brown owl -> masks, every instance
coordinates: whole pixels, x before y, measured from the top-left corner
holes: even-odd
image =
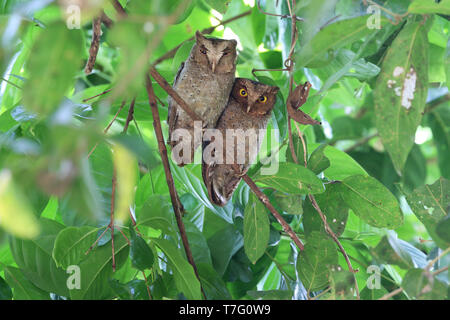
[[[209,194],[210,202],[223,207],[227,203],[242,178],[256,158],[266,131],[267,124],[274,106],[279,88],[242,78],[236,78],[228,103],[216,126],[216,130],[208,130],[203,138],[211,140],[203,144],[203,156],[202,175]],[[236,163],[239,167],[239,173],[234,170]]]
[[[194,135],[194,121],[178,105],[175,101],[169,98],[169,111],[168,115],[169,133],[169,144],[172,148],[172,157],[179,166],[192,162],[195,151],[202,141],[201,133],[203,128],[211,128],[215,126],[226,105],[235,79],[236,57],[236,41],[204,37],[201,33],[197,31],[195,44],[191,50],[189,58],[181,64],[174,81],[173,87],[177,92],[189,105],[192,109],[204,122],[196,124],[196,135]]]

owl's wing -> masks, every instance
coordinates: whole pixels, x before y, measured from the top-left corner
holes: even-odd
[[[174,129],[177,117],[177,109],[173,107],[174,102],[175,103],[172,99],[169,99],[168,108],[168,116],[169,132],[172,132]],[[174,88],[175,88],[180,77],[180,75],[186,63],[182,62],[178,70],[174,80],[173,87]]]

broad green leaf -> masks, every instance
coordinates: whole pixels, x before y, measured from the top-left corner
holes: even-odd
[[[409,153],[414,143],[415,132],[422,119],[422,113],[424,109],[427,96],[428,72],[428,64],[422,61],[428,61],[428,50],[427,31],[425,25],[421,22],[408,22],[406,26],[402,29],[388,50],[382,64],[382,69],[377,81],[374,94],[376,126],[385,147],[389,154],[398,173],[401,174]]]
[[[439,1],[433,0],[415,0],[409,5],[408,12],[416,14],[428,14],[437,13],[445,15],[450,15],[450,0],[443,0]]]
[[[278,191],[290,194],[315,194],[324,192],[324,188],[320,179],[310,170],[301,165],[287,162],[288,163],[281,163],[278,172],[272,175],[259,175],[256,179],[256,181],[266,186],[277,189]]]
[[[324,155],[328,158],[330,162],[330,166],[324,171],[324,175],[331,180],[341,180],[354,175],[362,175],[367,176],[367,173],[354,159],[344,152],[336,148],[331,146],[327,146],[324,150]]]
[[[325,193],[315,195],[315,198],[321,210],[326,217],[327,223],[336,235],[339,236],[344,232],[348,216],[348,212],[349,208],[342,198],[341,193],[344,186],[338,184],[327,184]],[[308,199],[305,204],[303,219],[303,224],[305,232],[307,236],[314,231],[326,232],[323,222],[319,214]]]
[[[68,266],[77,264],[84,258],[87,251],[97,238],[98,229],[90,226],[84,226],[80,227],[68,227],[59,232],[55,240],[55,244],[52,253],[53,258],[58,266],[66,269]]]
[[[396,265],[403,269],[418,268],[424,268],[426,264],[426,258],[425,254],[421,251],[408,243],[402,240],[391,234],[387,234],[389,235],[383,237],[377,246],[373,249],[373,256],[381,263]]]
[[[13,290],[13,296],[14,300],[50,300],[50,294],[36,286],[25,277],[21,270],[15,267],[9,266],[4,268],[5,276],[6,281]]]
[[[12,298],[12,291],[10,287],[6,281],[0,276],[0,300],[11,300]]]
[[[129,134],[121,134],[113,137],[112,140],[119,143],[129,151],[133,153],[136,157],[136,158],[147,166],[149,171],[156,168],[161,162],[157,153],[158,151],[149,146],[140,136],[133,134],[127,133]],[[137,117],[136,113],[136,109],[139,104],[135,102],[135,116]],[[146,103],[145,107],[148,111],[148,103]]]
[[[438,223],[436,227],[436,234],[441,238],[448,243],[450,243],[450,215],[448,215]]]
[[[363,300],[377,300],[384,296],[386,294],[388,294],[388,291],[383,287],[378,288],[380,289],[372,288],[374,289],[370,289],[366,286],[360,293],[360,299]]]
[[[41,234],[31,240],[23,240],[11,237],[10,240],[10,247],[14,257],[15,261],[21,270],[25,277],[42,290],[63,296],[68,297],[69,293],[66,282],[68,276],[65,271],[57,266],[52,256],[53,249],[55,240],[60,231],[64,229],[64,226],[55,221],[42,218],[39,220],[41,227]]]
[[[326,169],[330,166],[330,160],[326,157],[324,153],[324,149],[326,148],[326,144],[323,144],[316,148],[312,153],[308,161],[307,166],[308,168],[316,174],[318,174]]]
[[[154,255],[152,250],[144,239],[136,234],[132,225],[130,228],[130,256],[133,267],[139,270],[143,271],[146,269],[151,269],[153,265],[154,261]]]
[[[331,293],[331,297],[335,300],[350,300],[354,299],[355,281],[355,277],[353,273],[348,270],[345,270],[338,265],[336,266],[330,266],[330,285],[332,289]]]
[[[225,283],[216,271],[210,264],[202,263],[198,263],[197,266],[203,289],[204,289],[206,296],[208,300],[231,300],[231,296],[227,288]]]
[[[15,236],[28,239],[36,237],[40,231],[39,223],[33,212],[33,210],[27,199],[20,189],[14,183],[11,171],[7,169],[0,170],[0,225],[8,232]]]
[[[409,296],[414,299],[423,300],[442,300],[446,299],[447,292],[448,286],[440,281],[435,277],[427,275],[425,270],[421,269],[410,269],[403,279],[402,283],[402,287]]]
[[[327,235],[316,232],[313,232],[307,237],[304,250],[298,254],[297,267],[298,273],[301,280],[308,292],[320,290],[327,286],[330,280],[330,273],[329,266],[338,264],[338,257],[336,248],[332,240]]]
[[[122,300],[150,300],[149,294],[147,290],[147,286],[144,280],[132,280],[126,283],[122,284],[118,280],[112,279],[109,283],[112,289],[118,297]]]
[[[431,237],[439,247],[444,249],[448,247],[450,243],[440,237],[436,232],[436,226],[442,219],[448,215],[448,205],[450,202],[450,181],[442,177],[431,185],[425,185],[416,189],[411,193],[405,196],[412,210],[417,217],[424,225]]]
[[[342,184],[347,188],[343,188],[341,192],[342,197],[346,203],[352,210],[357,215],[365,222],[375,227],[382,228],[394,229],[403,224],[403,215],[398,202],[394,195],[382,184],[377,180],[368,176],[355,175],[357,176],[351,176],[343,180]]]
[[[202,263],[207,264],[212,266],[212,260],[210,250],[208,246],[207,241],[204,235],[197,227],[194,223],[190,221],[185,218],[184,223],[187,236],[193,257],[196,264]]]
[[[367,25],[369,16],[363,16],[355,18],[340,21],[328,25],[318,32],[300,51],[296,56],[296,68],[308,67],[311,68],[320,67],[329,62],[333,57],[334,53],[333,51],[356,41],[377,31],[377,29],[369,29]],[[382,26],[387,23],[387,19],[383,18],[380,21]]]
[[[172,234],[176,233],[174,215],[171,211],[171,205],[168,199],[158,194],[149,197],[142,207],[138,210],[137,215],[137,220],[136,222],[138,226],[142,226],[141,225],[150,227],[154,229],[158,229],[162,230],[165,234]]]
[[[112,253],[111,242],[108,242],[107,244],[97,247],[90,251],[86,259],[84,260],[78,265],[80,274],[80,288],[74,288],[70,290],[70,296],[72,300],[89,300],[110,299],[114,296],[108,280],[113,276]],[[120,234],[115,236],[114,248],[116,269],[117,271],[124,264],[128,256],[129,247],[125,239]]]
[[[245,208],[244,215],[244,248],[246,254],[252,263],[255,263],[264,253],[268,244],[270,232],[270,224],[267,210],[258,198],[252,193]]]
[[[24,86],[23,95],[24,105],[30,110],[39,113],[44,116],[56,109],[66,93],[74,83],[74,78],[81,65],[81,60],[84,56],[83,51],[83,41],[81,31],[76,29],[70,30],[63,22],[57,22],[46,27],[39,39],[34,44],[30,58],[27,63],[27,67],[29,71],[30,75]]]
[[[281,210],[289,214],[297,215],[301,215],[303,213],[302,202],[302,196],[300,195],[293,195],[285,194],[277,191],[273,193],[273,196],[277,205],[279,206]]]
[[[136,158],[124,147],[118,144],[113,146],[113,156],[116,173],[116,193],[114,213],[118,223],[124,224],[129,217],[130,211],[130,207],[134,199],[134,190],[137,179],[137,174],[136,170],[137,165]]]
[[[433,135],[433,141],[436,145],[438,156],[438,162],[441,174],[441,175],[447,179],[450,179],[450,167],[448,163],[448,159],[450,158],[450,113],[449,111],[450,107],[450,103],[446,103],[433,110],[427,114],[427,121],[432,131]]]
[[[227,225],[227,226],[214,234],[208,240],[208,245],[210,249],[214,268],[220,275],[224,274],[229,264],[231,259],[236,252],[243,246],[244,242],[243,237],[239,231],[232,225]]]
[[[196,277],[194,271],[192,267],[188,262],[182,255],[179,248],[175,247],[169,240],[152,238],[152,242],[154,243],[159,247],[164,254],[167,259],[167,261],[173,272],[177,288],[189,299],[197,300],[201,300],[202,298],[200,287],[200,283]]]
[[[205,0],[206,3],[212,7],[212,8],[221,13],[225,13],[227,11],[229,3],[232,1],[230,0]]]

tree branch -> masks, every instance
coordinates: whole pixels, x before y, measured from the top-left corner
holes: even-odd
[[[87,63],[85,67],[85,74],[90,74],[92,71],[94,67],[99,48],[101,33],[101,24],[102,20],[100,16],[94,18],[92,24],[92,38],[91,45],[89,51],[89,57]]]
[[[183,221],[182,220],[182,213],[183,209],[176,190],[172,174],[171,173],[167,152],[163,137],[155,93],[154,93],[150,77],[146,76],[146,86],[149,102],[153,117],[153,124],[156,137],[157,137],[158,145],[165,173],[167,185],[168,185],[172,204],[174,210],[177,223],[187,258],[194,270],[195,274],[201,285],[201,280],[200,279],[198,272],[189,244]],[[202,293],[206,301],[206,295],[202,286],[201,287]]]

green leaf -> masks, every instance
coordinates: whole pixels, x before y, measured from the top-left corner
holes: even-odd
[[[381,263],[396,265],[403,269],[408,269],[416,267],[424,268],[426,265],[426,258],[425,254],[408,243],[402,240],[397,238],[397,235],[389,234],[383,237],[377,246],[373,249],[373,256]]]
[[[130,251],[129,253],[133,267],[139,270],[143,271],[146,269],[151,269],[153,265],[154,261],[154,255],[152,250],[144,239],[136,234],[132,225],[129,229],[130,231]]]
[[[398,173],[401,174],[409,153],[414,143],[415,132],[422,119],[422,113],[424,109],[427,96],[428,72],[428,63],[423,63],[428,60],[428,50],[427,31],[425,25],[421,22],[409,22],[400,32],[388,50],[382,64],[382,69],[377,81],[374,94],[376,126],[385,147],[389,154]]]
[[[421,269],[410,269],[404,277],[401,285],[404,290],[410,297],[414,299],[427,300],[442,300],[446,299],[447,291],[448,286],[440,281],[435,277],[427,275],[425,270]]]
[[[165,234],[172,234],[176,233],[175,228],[174,214],[171,211],[171,205],[168,200],[168,199],[158,194],[154,195],[151,195],[141,208],[137,212],[137,220],[136,222],[138,226],[142,226],[141,225],[150,227],[154,229],[158,229],[162,230]]]
[[[388,293],[388,292],[384,287],[380,287],[379,289],[374,288],[372,289],[367,288],[369,287],[364,287],[364,288],[360,293],[360,299],[363,300],[377,300],[384,296],[384,295]]]
[[[314,150],[309,158],[307,165],[308,168],[316,174],[318,174],[326,169],[330,166],[330,160],[325,156],[324,151],[327,145],[326,144],[322,144]]]
[[[368,16],[363,16],[355,18],[340,21],[328,25],[318,32],[300,51],[296,56],[296,68],[297,70],[303,67],[314,68],[323,66],[333,58],[334,51],[371,34],[372,33],[377,32],[377,29],[369,29],[367,26]],[[383,18],[380,21],[382,26],[387,23],[387,19]]]
[[[16,300],[50,300],[50,294],[36,286],[25,277],[21,270],[15,267],[9,266],[4,268],[5,276],[6,280],[10,286],[13,290],[13,298]]]
[[[15,236],[29,239],[37,236],[41,230],[39,224],[34,214],[30,203],[18,186],[14,183],[11,172],[7,169],[0,170],[0,225],[8,232]]]
[[[111,242],[108,243],[89,252],[88,257],[78,265],[80,269],[80,289],[74,288],[70,290],[70,297],[74,300],[89,300],[110,299],[114,296],[112,290],[109,284],[109,280],[113,274],[112,259]],[[117,271],[124,264],[128,256],[129,251],[129,247],[124,238],[120,235],[116,235],[114,244],[116,269]]]
[[[441,175],[447,179],[450,179],[450,167],[448,164],[448,160],[450,157],[450,122],[449,103],[446,103],[427,113],[427,121],[432,131],[433,135],[433,140],[436,146],[438,155],[438,162],[441,174]]]
[[[448,215],[448,205],[450,202],[450,181],[442,177],[431,185],[425,185],[416,189],[410,194],[406,195],[406,199],[412,210],[417,217],[424,225],[431,237],[439,247],[445,249],[450,245],[450,242],[440,238],[436,231],[436,226],[442,219]]]
[[[216,271],[210,264],[202,263],[198,263],[197,266],[203,289],[204,289],[206,296],[208,300],[231,300],[231,296],[227,288],[225,283]]]
[[[42,34],[35,43],[32,49],[33,53],[28,60],[27,65],[30,75],[23,88],[23,100],[24,104],[28,109],[43,115],[47,115],[57,108],[59,104],[74,82],[74,78],[80,66],[83,55],[83,41],[81,31],[76,29],[71,30],[62,22],[57,22],[48,26],[44,29]]]
[[[349,271],[344,269],[338,265],[336,266],[330,266],[330,273],[331,285],[332,291],[331,296],[335,300],[349,300],[354,299],[355,282],[355,278],[354,274]]]
[[[118,297],[122,300],[151,300],[148,293],[146,284],[144,280],[132,280],[124,284],[120,283],[118,280],[112,279],[109,283],[112,289]]]
[[[6,281],[0,276],[0,300],[11,300],[12,298],[12,291],[10,287]]]
[[[281,163],[278,172],[272,175],[259,175],[255,180],[263,185],[277,189],[278,191],[290,194],[315,194],[324,192],[324,188],[320,179],[310,170],[301,165],[287,162],[288,163]]]
[[[217,232],[212,236],[208,240],[208,245],[211,251],[211,255],[213,262],[214,269],[220,274],[218,275],[223,275],[229,265],[230,261],[233,256],[243,245],[244,239],[240,232],[232,225],[228,224],[226,227]]]
[[[450,15],[450,1],[448,0],[434,1],[436,0],[415,0],[409,5],[408,12],[416,14],[428,14],[437,13],[445,15]]]
[[[55,244],[52,253],[53,258],[58,266],[65,269],[70,265],[76,265],[84,258],[87,251],[97,238],[98,229],[90,226],[84,226],[80,227],[68,227],[59,232],[55,240]]]
[[[255,263],[264,253],[268,245],[270,232],[270,224],[267,210],[258,198],[252,193],[245,208],[244,215],[244,248],[246,254],[252,263]]]
[[[303,214],[302,200],[302,196],[300,195],[292,195],[286,194],[276,191],[273,194],[276,203],[280,208],[283,211],[288,214],[299,215]]]
[[[25,277],[31,281],[36,286],[45,291],[68,297],[69,293],[66,283],[67,275],[63,269],[58,267],[52,257],[52,253],[55,240],[60,231],[64,229],[64,226],[52,220],[42,218],[39,220],[41,227],[41,234],[31,240],[23,240],[11,237],[10,240],[10,247],[14,257],[15,261],[23,273]]]
[[[324,155],[328,158],[330,162],[330,166],[324,171],[324,175],[331,180],[342,180],[350,176],[357,175],[363,175],[367,176],[367,173],[354,159],[344,152],[338,149],[331,146],[326,146],[324,150]]]
[[[343,200],[341,193],[343,188],[346,188],[341,184],[327,184],[326,191],[322,194],[315,195],[315,198],[321,210],[326,217],[328,224],[335,234],[339,236],[344,232],[348,216],[349,207]],[[303,224],[305,232],[307,236],[314,231],[318,231],[325,232],[323,222],[318,212],[314,208],[309,200],[305,202],[305,205],[303,219]]]
[[[436,234],[441,238],[448,243],[450,243],[450,215],[448,215],[438,223],[436,227]]]
[[[297,267],[299,276],[303,284],[308,291],[317,291],[322,289],[328,285],[330,278],[330,273],[329,266],[338,264],[338,257],[336,248],[332,240],[326,235],[317,232],[313,232],[307,237],[304,250],[298,254]]]
[[[202,298],[200,287],[200,283],[196,277],[194,271],[192,267],[188,262],[182,255],[179,248],[175,247],[169,240],[152,238],[152,242],[156,244],[162,251],[166,257],[167,261],[173,272],[175,280],[175,283],[179,291],[183,292],[186,298],[196,300],[201,300]]]
[[[341,193],[344,200],[354,213],[367,223],[375,227],[382,228],[394,229],[403,224],[403,216],[398,202],[394,195],[382,184],[377,180],[371,177],[358,175],[349,177],[343,180],[342,184],[347,188],[343,188]]]
[[[205,0],[207,4],[217,11],[223,14],[224,13],[227,11],[229,3],[232,1],[230,0]]]

